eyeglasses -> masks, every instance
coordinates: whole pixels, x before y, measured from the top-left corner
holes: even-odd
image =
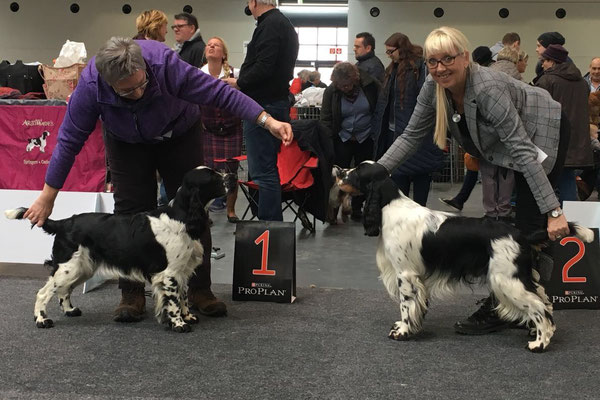
[[[192,25],[190,24],[175,24],[177,25],[172,25],[171,28],[173,30],[179,29],[178,30],[186,26]]]
[[[451,56],[447,55],[440,59],[430,58],[426,61],[428,67],[432,69],[437,68],[438,64],[440,63],[445,66],[450,66],[454,64],[456,57],[457,57],[463,54],[464,53],[458,53],[457,55]]]
[[[145,89],[149,82],[148,75],[147,71],[145,81],[133,88],[126,91],[117,91],[119,90],[112,88],[114,89],[116,94],[121,97],[125,97],[129,96],[139,89]]]
[[[393,53],[398,50],[398,48],[393,48],[395,49],[389,49],[384,52],[388,55],[394,54]]]

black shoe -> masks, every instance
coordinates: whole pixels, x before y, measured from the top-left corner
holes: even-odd
[[[473,314],[465,320],[454,324],[455,332],[468,335],[482,335],[511,327],[511,323],[500,319],[495,310],[494,309],[497,304],[495,299],[491,294],[490,296],[477,302],[477,304],[483,303],[481,307]]]
[[[447,199],[439,198],[439,202],[440,201],[446,205],[456,210],[457,211],[462,211],[463,207],[463,205],[458,203],[453,199]]]

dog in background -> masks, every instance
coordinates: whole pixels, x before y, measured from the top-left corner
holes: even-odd
[[[505,320],[532,324],[535,328],[535,339],[528,343],[528,349],[533,352],[541,352],[546,349],[555,330],[552,306],[543,288],[538,282],[539,276],[532,267],[536,249],[549,243],[549,238],[545,230],[526,236],[509,224],[485,219],[461,217],[450,213],[435,211],[421,206],[401,193],[383,166],[372,162],[363,162],[356,168],[343,171],[339,186],[346,192],[366,195],[364,214],[365,235],[378,236],[381,229],[376,259],[383,283],[392,299],[399,304],[401,319],[395,322],[388,337],[398,340],[406,340],[420,332],[430,297],[439,297],[454,292],[459,285],[486,282],[499,302],[497,309],[499,316]],[[569,222],[570,233],[587,243],[594,240],[594,231]]]
[[[347,222],[352,210],[351,205],[351,198],[350,194],[343,191],[337,183],[343,170],[335,164],[332,169],[332,176],[334,183],[330,189],[326,221],[334,225],[338,222],[337,218],[341,208],[341,218],[344,223]]]
[[[29,152],[35,147],[39,147],[39,151],[43,153],[45,152],[46,140],[46,139],[50,134],[50,132],[46,131],[44,131],[40,137],[34,138],[30,138],[28,139],[28,143],[26,149],[27,152]]]
[[[198,239],[208,227],[208,218],[206,210],[213,200],[224,195],[235,186],[236,181],[207,167],[199,167],[186,173],[176,196],[169,205],[153,211],[128,215],[118,215],[102,213],[89,213],[79,214],[63,220],[46,220],[42,227],[45,232],[55,236],[51,259],[44,264],[51,270],[51,275],[45,285],[38,291],[34,309],[34,318],[38,328],[51,328],[54,322],[47,316],[46,307],[53,295],[57,295],[60,307],[66,316],[73,317],[82,315],[80,309],[72,305],[70,298],[73,289],[91,277],[99,269],[108,274],[140,282],[151,281],[155,305],[155,314],[160,323],[167,323],[174,332],[190,332],[192,323],[197,323],[198,319],[189,310],[187,299],[188,280],[197,266],[202,263],[204,249]],[[20,208],[4,212],[9,219],[22,219],[27,208]]]

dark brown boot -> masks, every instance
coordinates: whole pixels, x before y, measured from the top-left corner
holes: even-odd
[[[144,286],[142,285],[137,286],[130,285],[126,288],[122,288],[122,297],[120,303],[114,312],[114,320],[118,322],[138,322],[143,319],[145,311],[145,307]]]
[[[227,315],[226,305],[221,301],[216,298],[210,289],[189,289],[188,294],[189,308],[199,311],[203,315],[214,317],[219,317]]]

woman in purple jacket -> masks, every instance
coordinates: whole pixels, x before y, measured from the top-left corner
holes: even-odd
[[[207,105],[224,109],[241,118],[261,125],[286,144],[291,142],[293,135],[289,124],[280,122],[271,117],[254,101],[240,92],[181,60],[177,54],[159,42],[147,40],[137,42],[128,38],[112,37],[87,65],[71,98],[46,175],[44,188],[24,216],[40,227],[51,213],[56,197],[85,141],[93,130],[98,119],[102,118],[106,151],[113,185],[116,214],[128,214],[156,209],[156,170],[163,177],[168,198],[173,199],[186,171],[203,164],[199,105]],[[217,300],[210,289],[210,252],[206,251],[203,263],[198,266],[190,281],[188,294],[190,306],[207,315],[220,316],[227,314],[225,304]],[[141,321],[145,308],[144,285],[120,279],[119,286],[122,290],[122,300],[115,311],[114,320],[121,322]],[[208,228],[200,240],[204,248],[211,248],[210,230]]]

